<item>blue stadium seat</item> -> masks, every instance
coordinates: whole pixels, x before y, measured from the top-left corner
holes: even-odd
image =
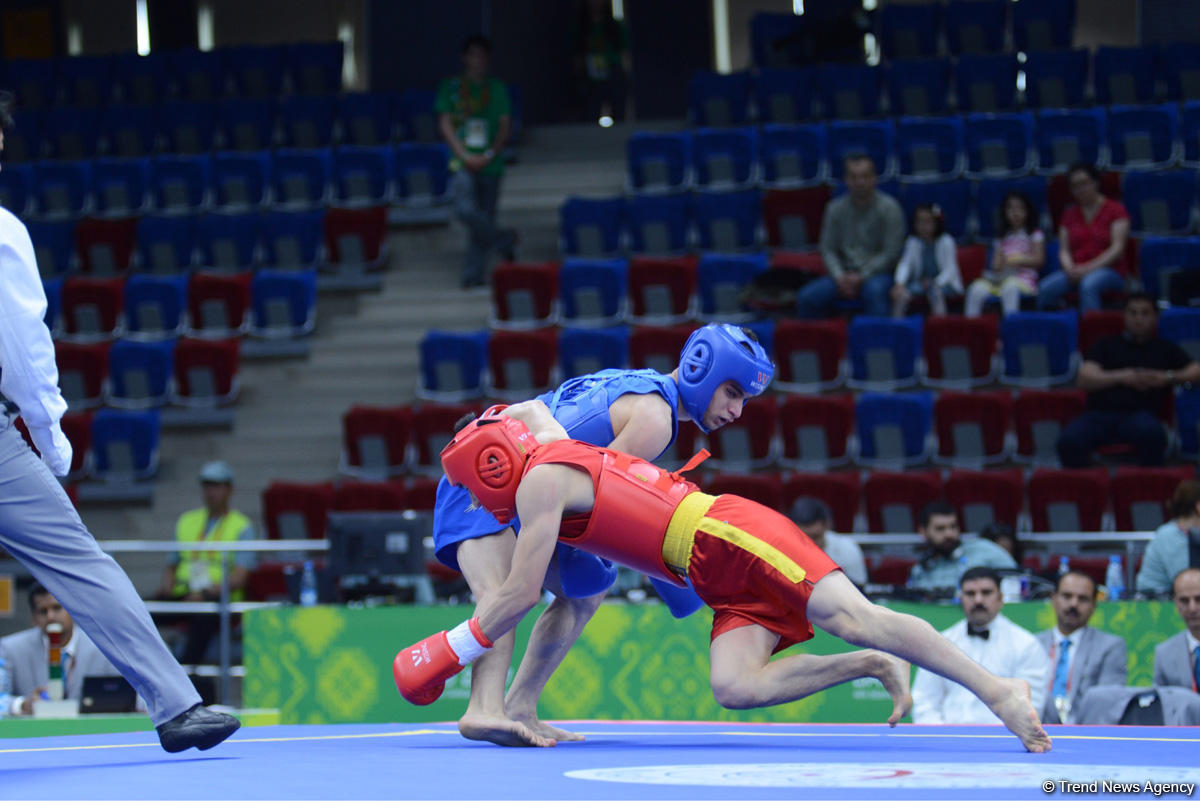
[[[754,87],[758,118],[761,123],[791,124],[812,119],[817,73],[814,68],[790,68],[786,69],[764,68],[759,71]]]
[[[137,411],[127,411],[111,409],[100,409],[91,419],[91,445],[94,458],[91,471],[93,476],[104,481],[121,482],[152,478],[158,471],[158,446],[160,426],[159,416],[157,410]]]
[[[749,72],[739,72],[724,74],[706,71],[699,71],[693,75],[689,82],[689,116],[694,125],[702,127],[723,127],[741,125],[748,123],[752,86],[752,79]]]
[[[690,181],[688,166],[690,159],[690,137],[687,133],[663,134],[636,132],[627,140],[628,188],[632,191],[645,192],[680,191],[688,188]]]
[[[336,107],[334,98],[321,96],[290,96],[280,101],[278,109],[282,146],[294,148],[311,148],[331,146],[333,139]]]
[[[217,128],[216,124],[217,108],[214,103],[182,102],[167,102],[155,108],[155,128],[164,153],[177,154],[206,154],[217,145]]]
[[[147,273],[171,275],[186,273],[190,269],[193,257],[195,218],[190,216],[147,216],[140,217],[137,227],[137,261],[140,271]]]
[[[1200,100],[1200,56],[1192,42],[1174,42],[1163,47],[1160,60],[1160,75],[1166,86],[1168,99],[1175,101]]]
[[[243,45],[225,48],[224,55],[225,78],[235,94],[243,98],[265,99],[278,97],[282,93],[285,69],[285,47],[277,45]]]
[[[1021,191],[1028,195],[1035,207],[1039,216],[1039,226],[1046,213],[1047,197],[1047,183],[1044,177],[1035,175],[1017,178],[981,180],[978,185],[976,205],[978,230],[979,236],[989,239],[1000,236],[1002,232],[1003,197],[1011,190]],[[1049,254],[1046,263],[1050,263]]]
[[[169,58],[169,70],[176,94],[184,99],[197,102],[210,102],[222,98],[225,94],[224,50],[220,49],[205,51],[194,49],[185,49],[171,52]]]
[[[91,189],[94,213],[101,216],[135,216],[143,212],[149,205],[150,198],[149,183],[149,160],[142,158],[118,159],[105,158],[93,160],[91,171]]]
[[[74,237],[75,225],[74,220],[44,221],[31,220],[26,224],[34,249],[40,273],[43,279],[57,278],[70,271],[75,267],[76,258]],[[10,168],[6,167],[0,174],[7,173]]]
[[[959,111],[993,112],[1013,109],[1016,105],[1016,91],[1017,61],[1014,53],[988,55],[963,55],[959,58],[956,75],[956,94]]]
[[[757,276],[768,270],[768,258],[765,253],[731,254],[703,253],[700,258],[697,273],[697,293],[699,300],[699,319],[714,322],[745,322],[754,318],[756,313],[742,308],[741,293]]]
[[[1189,167],[1200,167],[1200,101],[1192,101],[1182,105],[1180,117],[1180,133],[1182,141],[1181,165]]]
[[[611,198],[592,198],[568,197],[559,210],[560,224],[560,248],[562,253],[573,256],[598,257],[613,255],[621,250],[621,234],[624,224],[624,199],[620,196]]]
[[[1000,382],[1011,386],[1030,387],[1046,387],[1070,382],[1074,377],[1079,361],[1077,349],[1078,323],[1076,312],[1072,310],[1061,312],[1020,312],[1006,315],[1001,322],[1001,338],[1004,367]]]
[[[252,319],[250,333],[258,337],[274,339],[297,338],[311,333],[315,326],[317,291],[317,270],[312,268],[301,270],[278,270],[265,268],[256,271],[251,285]]]
[[[560,372],[564,379],[589,374],[606,368],[622,369],[627,367],[629,360],[629,343],[630,333],[627,326],[613,326],[602,328],[565,328],[561,330],[558,340]]]
[[[151,161],[151,187],[156,208],[163,213],[190,214],[203,210],[209,205],[209,176],[211,172],[211,160],[208,156],[196,155],[180,155],[176,156],[158,156]]]
[[[1026,106],[1054,108],[1084,105],[1089,72],[1089,51],[1085,49],[1029,52],[1023,68],[1026,75],[1025,98]]]
[[[945,59],[927,59],[916,61],[895,61],[887,66],[887,89],[891,115],[921,116],[944,113],[947,109],[949,88],[949,65]]]
[[[427,331],[419,344],[421,377],[417,391],[418,397],[441,402],[455,402],[480,398],[483,393],[485,367],[487,360],[488,331],[484,329],[470,332]]]
[[[279,149],[274,152],[272,159],[272,195],[275,206],[287,208],[306,208],[325,204],[330,194],[332,167],[332,157],[329,149],[304,150]]]
[[[276,139],[274,101],[266,99],[228,99],[218,105],[218,135],[221,148],[225,150],[248,151],[259,151],[269,149],[274,146]]]
[[[341,131],[340,138],[342,143],[363,146],[372,146],[388,144],[393,142],[395,126],[393,116],[394,96],[384,93],[345,93],[337,97],[337,121]]]
[[[994,176],[1012,177],[1028,173],[1034,168],[1036,153],[1033,147],[1033,117],[1027,112],[994,114],[974,113],[965,116],[964,144],[966,159],[966,174],[971,177]]]
[[[120,103],[141,106],[155,106],[162,102],[168,95],[170,84],[169,56],[167,52],[156,50],[144,56],[132,51],[115,55],[113,67],[114,94]]]
[[[937,56],[942,10],[942,4],[932,2],[921,4],[887,4],[879,12],[879,36],[883,57],[888,60],[923,58]]]
[[[397,200],[411,218],[415,218],[431,209],[450,203],[449,188],[448,149],[445,144],[402,143],[395,149],[394,162],[395,167],[394,190]]]
[[[905,220],[911,220],[917,205],[933,204],[938,206],[942,212],[947,232],[956,239],[964,239],[967,234],[971,203],[971,183],[964,179],[933,182],[914,182],[902,184],[898,198],[905,210]]]
[[[259,217],[256,213],[238,214],[204,215],[197,220],[195,231],[195,241],[200,267],[207,271],[237,272],[252,269],[257,262],[259,227]]]
[[[1164,300],[1170,296],[1170,283],[1178,273],[1200,269],[1200,237],[1154,236],[1147,236],[1140,242],[1139,259],[1139,271],[1144,289],[1156,298]]]
[[[848,155],[861,153],[870,156],[874,162],[880,181],[890,178],[894,171],[894,163],[893,159],[895,134],[892,120],[868,121],[845,121],[837,120],[828,125],[828,158],[831,172],[836,178],[841,176],[843,159]]]
[[[856,460],[861,465],[881,468],[914,466],[927,462],[932,454],[932,418],[933,392],[919,392],[899,394],[872,392],[866,392],[859,395],[855,407],[855,421],[859,450]]]
[[[761,215],[761,194],[756,190],[745,190],[734,192],[697,192],[692,199],[692,215],[697,232],[699,245],[702,250],[728,252],[753,248],[758,244]]]
[[[23,164],[5,165],[0,172],[0,205],[7,209],[20,218],[26,218],[29,214],[32,207],[32,201],[35,196],[34,179],[34,172],[32,166]]]
[[[44,114],[40,111],[31,109],[16,109],[11,111],[15,124],[5,132],[5,141],[4,156],[6,165],[36,161],[43,156],[43,142],[41,132]]]
[[[1159,321],[1158,332],[1161,337],[1177,344],[1185,350],[1193,360],[1200,359],[1200,309],[1183,307],[1171,307],[1162,311]]]
[[[61,297],[63,278],[42,279],[42,281],[43,288],[47,301],[47,309],[44,318],[45,323],[52,332],[58,332],[62,306]]]
[[[607,326],[623,322],[627,313],[628,261],[624,259],[590,259],[568,258],[563,261],[559,276],[561,313],[564,324],[585,327]]]
[[[1179,154],[1176,139],[1178,127],[1178,113],[1176,105],[1165,104],[1157,106],[1114,106],[1109,109],[1107,134],[1110,153],[1110,166],[1118,170],[1133,169],[1158,169],[1170,166],[1178,160]]]
[[[918,316],[903,318],[877,317],[858,315],[852,319],[848,331],[848,350],[851,369],[848,385],[854,388],[872,391],[885,391],[916,385],[920,376],[919,363],[922,351],[922,318]]]
[[[937,118],[929,117],[904,117],[897,120],[895,138],[895,150],[900,180],[915,181],[945,180],[957,177],[963,172],[964,133],[962,121],[958,116]]]
[[[755,129],[747,127],[734,129],[700,128],[693,133],[691,147],[692,165],[696,186],[710,189],[743,187],[755,183],[757,176],[757,137]]]
[[[1101,108],[1074,110],[1058,110],[1044,109],[1037,114],[1034,132],[1038,161],[1038,172],[1049,174],[1063,172],[1072,164],[1079,162],[1094,164],[1098,169],[1106,167],[1108,162],[1104,146],[1107,140],[1107,121],[1105,110]]]
[[[1195,219],[1193,204],[1197,188],[1196,171],[1184,169],[1158,172],[1130,172],[1125,174],[1122,186],[1122,201],[1131,215],[1131,233],[1136,235],[1151,234],[1184,234],[1193,231]]]
[[[182,274],[167,276],[136,274],[129,276],[124,285],[123,312],[126,324],[124,337],[131,340],[152,341],[171,339],[182,335],[186,322],[188,275]]]
[[[880,112],[880,99],[883,81],[883,68],[861,65],[826,65],[821,68],[818,80],[819,90],[824,108],[824,118],[832,120],[860,119],[877,116]]]
[[[39,214],[46,218],[80,217],[91,209],[90,189],[91,181],[91,161],[72,161],[46,162],[33,164],[34,191]]]
[[[49,158],[64,159],[87,159],[96,155],[98,140],[96,135],[99,119],[99,112],[94,109],[88,109],[65,107],[55,107],[46,111],[43,116],[41,133],[44,144],[44,155]]]
[[[1013,41],[1016,50],[1025,52],[1066,48],[1071,47],[1075,26],[1075,0],[1040,0],[1036,3],[1028,3],[1023,6],[1018,3],[1013,5],[1012,27]]]
[[[333,156],[333,195],[335,203],[345,206],[382,205],[391,201],[390,177],[393,172],[392,162],[394,151],[392,147],[384,145],[373,147],[343,146],[337,149]]]
[[[1188,389],[1178,393],[1175,398],[1176,424],[1179,440],[1179,456],[1194,460],[1200,458],[1200,389]]]
[[[150,409],[165,405],[168,401],[173,371],[172,357],[175,344],[174,339],[153,342],[122,339],[114,343],[109,351],[109,390],[106,400],[108,406],[125,409]]]
[[[152,155],[156,149],[155,111],[151,108],[140,106],[109,106],[102,114],[99,121],[98,136],[100,143],[100,151],[107,155],[126,158],[148,156]],[[8,144],[6,135],[6,153]]]
[[[287,47],[286,58],[286,67],[292,91],[300,95],[316,95],[337,94],[342,87],[344,49],[342,41],[293,43]]]
[[[100,108],[108,105],[113,96],[114,57],[110,55],[90,55],[58,59],[58,86],[64,103],[77,107]]]
[[[997,52],[1004,49],[1007,26],[1007,9],[1012,4],[1005,0],[949,0],[944,11],[945,32],[948,49],[952,55]]]
[[[1155,92],[1155,70],[1158,57],[1157,46],[1130,47],[1099,46],[1094,54],[1094,81],[1096,101],[1101,105],[1128,104],[1146,104],[1153,101]]]
[[[214,155],[212,163],[211,188],[214,207],[222,211],[237,212],[258,208],[267,205],[270,200],[270,187],[271,155],[269,151],[252,152],[220,152]]]
[[[400,94],[396,108],[397,116],[401,124],[404,140],[426,143],[438,143],[442,141],[437,124],[437,116],[434,110],[435,92],[427,90],[408,89]]]
[[[58,99],[58,86],[57,82],[58,62],[52,59],[10,59],[5,64],[6,87],[15,94],[18,107],[29,109],[46,109],[55,105]]]
[[[322,259],[323,218],[325,212],[321,209],[299,211],[277,211],[263,215],[260,220],[260,237],[263,250],[263,264],[275,269],[306,269],[320,266]]]
[[[631,250],[636,253],[663,255],[683,252],[689,248],[689,203],[686,194],[668,195],[634,195],[626,200],[626,221]]]
[[[762,179],[765,185],[781,187],[801,187],[822,183],[828,174],[826,129],[824,125],[771,125],[763,126],[759,138],[759,144]]]

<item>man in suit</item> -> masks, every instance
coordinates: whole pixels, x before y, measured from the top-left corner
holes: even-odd
[[[0,711],[0,716],[31,716],[38,699],[47,688],[49,679],[49,636],[47,629],[52,623],[62,626],[62,656],[64,698],[77,699],[81,697],[84,676],[115,676],[120,674],[80,628],[76,627],[70,615],[53,595],[41,585],[35,583],[28,595],[34,627],[0,639],[0,655],[10,674],[12,695],[8,708]]]
[[[1047,723],[1061,723],[1078,722],[1070,712],[1078,706],[1085,692],[1095,685],[1125,685],[1127,678],[1127,647],[1124,638],[1089,627],[1088,623],[1095,609],[1097,588],[1092,577],[1078,571],[1069,571],[1059,576],[1051,600],[1057,620],[1056,628],[1039,632],[1038,639],[1049,655],[1053,669],[1045,703],[1041,711],[1042,720]]]
[[[1154,662],[1154,685],[1186,687],[1196,693],[1200,684],[1200,568],[1190,567],[1178,572],[1172,584],[1172,597],[1178,613],[1186,626],[1185,630],[1171,637],[1156,647]]]

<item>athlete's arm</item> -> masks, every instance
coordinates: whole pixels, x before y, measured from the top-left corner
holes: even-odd
[[[626,394],[618,398],[612,405],[610,415],[615,436],[612,442],[608,444],[609,448],[649,461],[657,459],[670,444],[673,432],[672,411],[668,403],[658,394]]]

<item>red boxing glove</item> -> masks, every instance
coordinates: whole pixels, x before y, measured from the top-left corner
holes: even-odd
[[[399,692],[406,700],[415,705],[427,705],[438,699],[444,690],[445,682],[463,669],[458,656],[447,642],[447,631],[441,631],[399,652],[394,660],[393,667],[394,678]]]

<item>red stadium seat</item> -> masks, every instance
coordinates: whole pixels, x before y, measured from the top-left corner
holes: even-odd
[[[1109,484],[1116,530],[1121,531],[1152,531],[1172,517],[1166,510],[1166,504],[1171,498],[1180,482],[1194,478],[1193,466],[1180,467],[1119,467],[1111,478]]]
[[[926,505],[942,497],[942,484],[939,474],[935,472],[892,472],[876,470],[872,472],[863,487],[863,491],[869,532],[874,533],[910,533],[916,531],[920,511]]]
[[[630,338],[630,362],[634,369],[651,368],[665,374],[671,372],[677,368],[684,345],[691,334],[698,327],[694,324],[683,324],[664,328],[641,326],[633,327]]]
[[[533,331],[498,330],[492,333],[488,342],[488,353],[490,373],[490,383],[487,388],[488,395],[512,402],[528,399],[551,389],[557,382],[558,337],[556,329],[547,328]]]
[[[329,264],[340,272],[381,269],[384,265],[386,254],[384,245],[387,233],[387,206],[365,208],[329,208],[324,215],[324,235]]]
[[[324,537],[328,512],[332,496],[332,485],[328,483],[311,483],[272,482],[262,493],[262,514],[269,539],[319,539]]]
[[[72,460],[67,478],[74,479],[83,477],[87,471],[91,441],[91,430],[92,414],[88,412],[66,413],[60,420],[60,426],[72,447]],[[15,420],[16,427],[28,445],[37,453],[38,452],[31,439],[24,419],[19,416]],[[71,502],[76,503],[77,499],[73,497]]]
[[[497,265],[491,276],[492,292],[492,306],[489,324],[493,329],[527,329],[553,325],[558,321],[558,276],[559,266],[558,262],[532,263],[520,263],[507,262]]]
[[[847,374],[847,328],[845,320],[780,320],[776,326],[774,338],[774,357],[778,369],[773,386],[784,391],[806,392],[832,389],[844,385]]]
[[[972,282],[982,276],[986,269],[988,256],[988,249],[986,245],[980,244],[958,246],[957,251],[957,261],[963,286],[967,287]]]
[[[213,407],[232,402],[237,396],[239,389],[238,376],[240,343],[238,339],[212,340],[184,339],[178,341],[174,353],[175,389],[171,397],[172,403],[192,407]]]
[[[1028,490],[1029,507],[1033,532],[1095,532],[1101,529],[1103,515],[1107,509],[1109,483],[1106,470],[1101,468],[1055,470],[1047,469],[1036,470],[1029,481]]]
[[[647,325],[674,325],[691,319],[696,315],[697,259],[693,256],[669,257],[647,257],[643,256],[630,259],[628,281],[631,322]]]
[[[928,386],[957,389],[963,389],[992,383],[998,371],[998,364],[995,358],[998,336],[998,324],[993,316],[969,318],[955,316],[927,317],[923,330],[923,351],[926,367],[922,382]]]
[[[348,482],[338,485],[333,491],[330,509],[334,511],[398,511],[407,508],[407,495],[404,485],[398,481],[380,481],[378,482]]]
[[[956,392],[946,391],[939,394],[934,405],[934,423],[938,441],[937,462],[963,466],[978,466],[1006,461],[1009,454],[1008,434],[1010,426],[1012,401],[1007,392]]]
[[[772,464],[776,459],[774,443],[778,420],[778,408],[775,395],[764,396],[746,400],[739,419],[709,433],[707,439],[712,458],[709,464],[726,469],[741,470],[766,467]]]
[[[990,523],[1002,523],[1016,528],[1023,503],[1023,478],[1020,469],[979,471],[955,470],[950,473],[945,482],[944,488],[946,500],[958,510],[962,526],[967,531],[977,532]]]
[[[854,426],[854,395],[830,396],[794,395],[787,398],[780,408],[779,417],[782,446],[781,463],[801,469],[819,469],[848,462],[852,455],[849,445]]]
[[[1018,444],[1013,460],[1044,464],[1058,464],[1056,442],[1063,428],[1085,410],[1086,395],[1082,390],[1064,389],[1060,390],[1024,390],[1013,400],[1013,420]]]
[[[858,471],[846,471],[844,472],[811,473],[801,472],[793,473],[785,483],[784,494],[785,509],[790,509],[798,498],[806,496],[815,498],[821,501],[831,510],[833,528],[837,531],[847,533],[855,530],[855,518],[858,512],[860,499],[860,483]]]
[[[286,601],[289,597],[285,572],[289,565],[279,562],[259,563],[250,573],[247,579],[246,590],[246,600],[259,602],[274,601]]]
[[[124,273],[129,270],[136,247],[137,218],[109,219],[86,218],[79,221],[74,232],[79,268],[82,273],[98,277]]]
[[[441,476],[440,452],[453,436],[455,424],[467,414],[479,415],[483,408],[475,404],[445,404],[425,403],[412,411],[412,440],[416,450],[416,462],[414,467],[423,472]]]
[[[406,460],[406,452],[412,429],[412,412],[407,406],[387,407],[354,406],[343,417],[343,452],[339,469],[344,474],[379,480],[403,473]]]
[[[120,336],[124,328],[121,313],[123,301],[123,280],[119,278],[100,278],[70,277],[63,282],[61,297],[61,331],[58,338],[78,342],[91,342],[106,341]]]
[[[918,561],[914,558],[884,555],[879,555],[871,558],[868,562],[868,582],[872,584],[889,585],[902,585],[906,584],[912,569]]]
[[[798,252],[777,250],[770,255],[769,267],[773,269],[789,269],[815,276],[822,276],[826,274],[826,266],[819,251],[805,252]]]
[[[187,332],[190,336],[211,339],[223,339],[240,336],[249,330],[251,322],[251,285],[253,274],[249,272],[233,274],[195,273],[191,279],[188,294],[189,324]]]
[[[108,376],[108,361],[109,343],[84,344],[56,341],[55,346],[55,360],[58,366],[59,384],[63,396],[72,410],[76,411],[98,407],[104,403],[105,387]]]
[[[409,508],[420,511],[434,511],[438,481],[432,478],[425,477],[413,479],[407,488],[406,499]]]
[[[1124,329],[1124,312],[1116,310],[1092,310],[1082,313],[1080,321],[1078,335],[1078,350],[1085,358],[1097,341],[1105,337],[1120,335]]]
[[[795,189],[770,189],[763,195],[762,208],[763,220],[768,244],[771,248],[794,251],[815,248],[819,242],[824,213],[832,193],[831,186],[823,184],[811,187]]]
[[[701,483],[702,490],[712,495],[731,494],[752,500],[777,511],[786,511],[784,507],[784,488],[782,478],[776,473],[742,474],[718,473],[709,475]]]

